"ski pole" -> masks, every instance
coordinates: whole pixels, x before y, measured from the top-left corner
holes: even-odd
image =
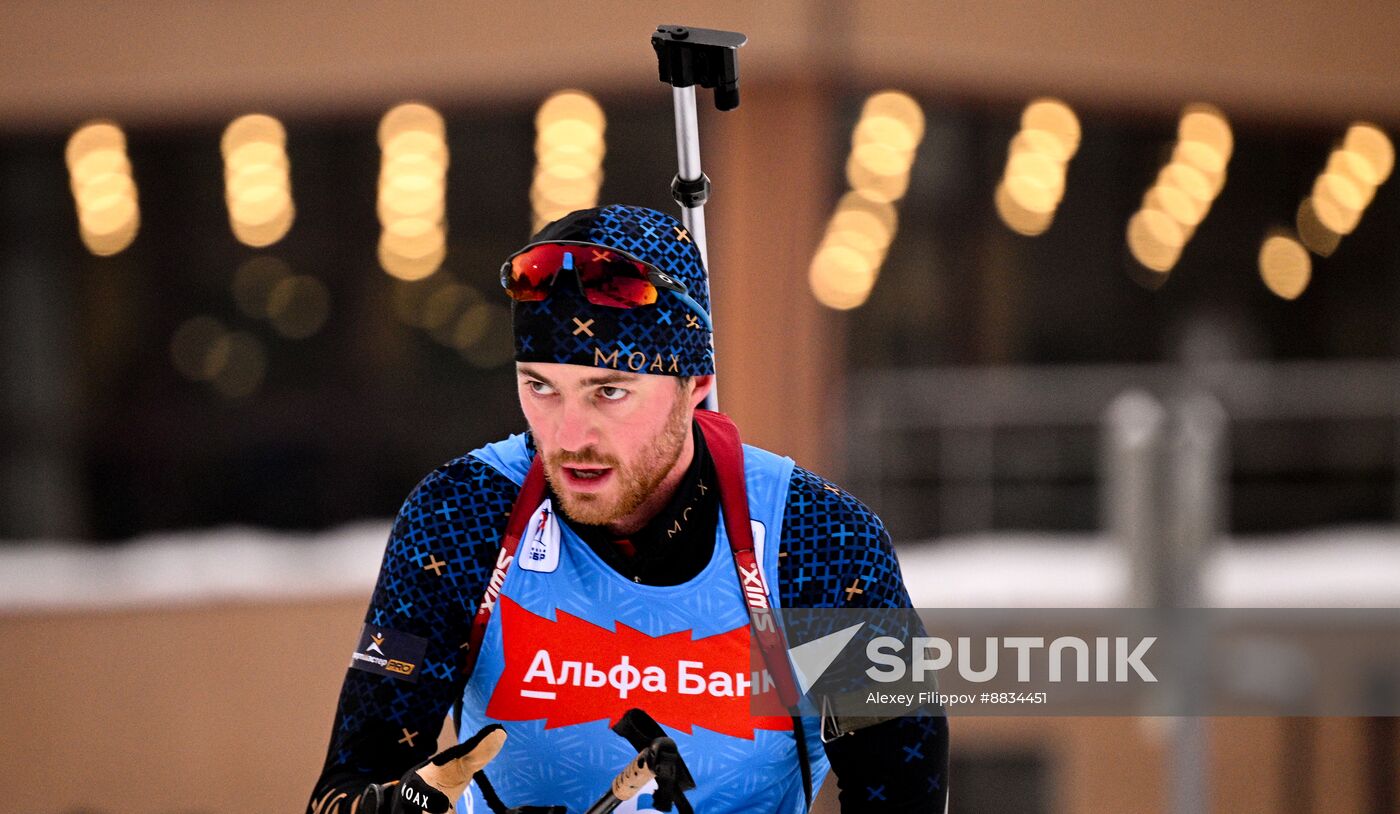
[[[656,739],[636,756],[613,780],[608,791],[586,810],[585,814],[611,814],[622,802],[632,799],[653,779],[658,779],[658,786],[663,782],[671,782],[668,778],[674,779],[679,758],[679,752],[673,740],[667,736]]]
[[[682,208],[682,222],[697,246],[707,275],[709,267],[704,212],[703,208],[710,192],[710,181],[701,168],[695,86],[713,88],[716,107],[722,111],[735,109],[739,103],[737,49],[748,40],[742,33],[661,24],[650,38],[657,55],[660,80],[671,85],[677,142],[678,172],[671,185],[672,196]],[[717,410],[717,388],[712,388],[703,405],[706,409]],[[711,287],[711,310],[714,301]]]

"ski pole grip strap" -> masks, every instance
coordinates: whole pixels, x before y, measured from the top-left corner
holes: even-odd
[[[502,588],[508,570],[515,557],[520,541],[524,535],[529,519],[545,497],[545,481],[541,456],[537,453],[534,458],[511,510],[502,544],[483,599],[474,617],[466,650],[463,675],[470,678],[493,610]]]

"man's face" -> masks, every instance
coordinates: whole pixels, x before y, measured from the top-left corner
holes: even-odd
[[[517,363],[519,400],[543,462],[546,476],[568,517],[588,525],[605,525],[618,522],[635,512],[675,467],[687,441],[695,400],[693,387],[679,385],[676,377],[638,374],[584,366],[547,363]]]

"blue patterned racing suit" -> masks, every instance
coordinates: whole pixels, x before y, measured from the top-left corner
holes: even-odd
[[[366,619],[366,630],[389,630],[386,648],[405,640],[419,648],[414,680],[359,662],[351,663],[342,688],[326,762],[307,808],[315,814],[345,813],[366,783],[392,780],[434,752],[437,735],[450,708],[465,696],[461,649],[492,572],[521,474],[503,462],[498,450],[507,449],[527,463],[533,452],[527,433],[456,459],[431,472],[414,490],[397,516]],[[774,490],[781,519],[770,587],[780,608],[908,608],[909,600],[889,538],[878,516],[845,491],[788,461],[785,488]],[[812,756],[818,781],[828,761],[838,778],[842,812],[943,812],[945,807],[949,733],[944,717],[926,714],[891,720],[837,739]],[[647,528],[635,535],[639,557],[621,557],[589,527],[565,536],[577,547],[581,536],[601,557],[583,557],[595,564],[605,560],[637,583],[690,586],[719,560],[715,540],[718,491],[703,486],[714,474],[701,434],[696,430],[696,459],[671,505],[648,527],[662,544],[644,546]],[[609,750],[626,746],[600,723],[600,767],[616,771],[617,759]],[[488,772],[508,804],[567,802],[562,799],[511,799],[498,773],[510,764],[499,759]],[[516,739],[546,737],[559,722],[540,722]],[[496,710],[482,705],[468,714],[469,730]],[[523,614],[515,604],[500,603],[492,617],[494,626],[504,607]],[[809,743],[816,745],[817,720],[808,719]],[[716,802],[709,809],[700,801],[696,811],[739,809]],[[777,460],[775,456],[752,449],[750,457]],[[793,796],[789,790],[781,807],[787,810]],[[798,773],[794,762],[784,782]],[[738,584],[728,561],[728,579]]]

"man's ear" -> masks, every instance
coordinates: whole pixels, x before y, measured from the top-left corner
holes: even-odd
[[[693,388],[690,401],[693,409],[698,407],[702,403],[713,387],[715,377],[712,373],[708,375],[696,376],[692,378]]]

